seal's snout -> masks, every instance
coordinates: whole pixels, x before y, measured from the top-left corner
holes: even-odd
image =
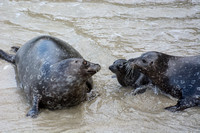
[[[112,64],[110,67],[109,65],[109,70],[113,71],[114,70],[114,66]]]
[[[110,67],[109,65],[109,70],[114,73],[118,72],[117,71],[117,67],[115,65],[111,65]]]
[[[96,72],[100,71],[101,67],[99,64],[95,64],[96,68]]]
[[[94,74],[98,72],[99,70],[100,72],[101,66],[98,64],[91,64],[87,71],[89,74]]]

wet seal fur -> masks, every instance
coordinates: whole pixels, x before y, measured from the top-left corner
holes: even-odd
[[[144,93],[148,87],[149,88],[151,89],[155,88],[151,82],[151,81],[148,77],[143,74],[138,70],[134,68],[130,68],[132,67],[128,64],[126,59],[119,59],[115,61],[114,61],[112,65],[110,66],[109,67],[110,71],[111,71],[116,74],[117,79],[121,86],[126,87],[132,87],[135,89],[132,92],[133,96],[134,95],[141,93]]]
[[[0,51],[0,58],[12,63],[16,66],[16,70],[20,86],[22,87],[28,99],[32,105],[32,107],[26,116],[36,117],[38,114],[40,108],[56,109],[60,109],[64,107],[69,107],[77,105],[89,98],[87,94],[92,90],[93,84],[91,76],[100,70],[100,65],[89,62],[83,59],[83,57],[71,46],[65,42],[57,38],[49,36],[39,36],[29,41],[20,48],[16,47],[11,48],[17,53],[14,55],[8,54],[1,50]]]
[[[144,54],[137,58],[131,59],[128,61],[133,68],[137,68],[138,69],[152,80],[153,84],[157,85],[160,89],[162,93],[163,92],[170,95],[175,98],[178,98],[178,103],[174,106],[167,107],[164,109],[166,109],[173,112],[178,111],[184,110],[184,109],[196,106],[200,106],[200,55],[194,56],[183,57],[177,56],[173,56],[158,52],[153,51],[151,52],[144,53]]]

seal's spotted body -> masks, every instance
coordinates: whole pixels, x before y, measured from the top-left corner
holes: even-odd
[[[86,100],[87,94],[91,90],[93,86],[91,76],[100,70],[100,66],[84,60],[80,54],[72,47],[68,44],[61,40],[50,36],[41,36],[33,39],[28,42],[20,48],[15,48],[17,52],[15,56],[7,54],[1,50],[0,53],[0,57],[16,65],[16,70],[18,74],[19,81],[27,97],[32,104],[32,108],[27,115],[32,117],[36,117],[38,113],[38,108],[43,107],[51,109],[59,109],[63,107],[67,107],[74,106]]]
[[[200,55],[196,56],[184,57],[172,56],[158,52],[148,52],[139,57],[134,59],[130,59],[129,62],[131,66],[138,69],[152,80],[153,84],[157,85],[160,89],[161,91],[174,97],[179,99],[177,105],[165,108],[171,111],[177,111],[196,106],[200,106]]]

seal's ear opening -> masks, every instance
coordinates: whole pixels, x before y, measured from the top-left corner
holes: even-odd
[[[148,62],[144,59],[142,59],[142,61],[144,64]]]

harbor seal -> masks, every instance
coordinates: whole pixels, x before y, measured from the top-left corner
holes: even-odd
[[[144,54],[137,58],[131,59],[128,61],[130,65],[134,68],[136,68],[146,75],[152,80],[153,84],[157,85],[161,91],[172,96],[173,97],[178,99],[177,105],[168,107],[164,108],[166,109],[173,112],[178,111],[184,110],[184,109],[196,106],[200,106],[200,55],[194,56],[183,57],[177,56],[168,55],[163,53],[152,51],[150,52],[144,53]]]
[[[132,67],[128,64],[126,59],[119,59],[115,61],[114,61],[112,65],[109,66],[110,71],[111,71],[116,75],[117,79],[121,86],[126,87],[131,87],[135,89],[132,92],[133,95],[135,95],[139,93],[143,93],[145,92],[147,88],[151,88],[151,89],[155,88],[152,84],[150,79],[139,71],[139,70],[131,68]]]
[[[23,89],[26,95],[32,106],[30,110],[26,115],[32,117],[37,117],[40,108],[56,109],[60,109],[64,107],[69,107],[74,106],[79,104],[87,99],[87,93],[90,92],[93,86],[92,78],[90,77],[100,70],[100,65],[92,63],[83,59],[79,52],[75,50],[72,46],[61,40],[57,38],[49,36],[41,36],[34,38],[26,43],[21,47],[12,47],[16,53],[15,55],[8,54],[2,50],[0,50],[0,58],[12,63],[16,66],[16,71],[20,85]]]

